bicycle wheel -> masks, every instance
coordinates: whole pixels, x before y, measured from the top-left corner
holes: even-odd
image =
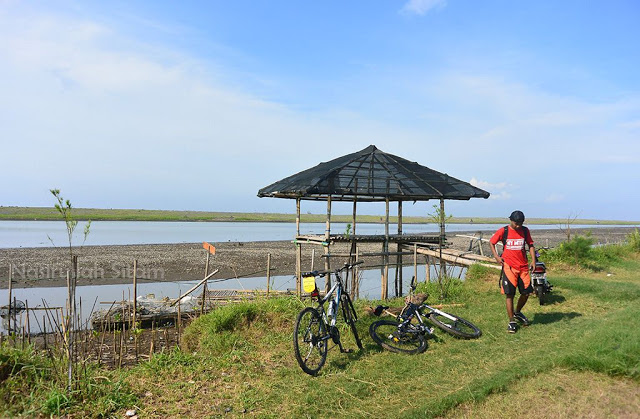
[[[311,307],[307,307],[298,314],[295,325],[293,340],[295,357],[303,371],[314,376],[318,373],[326,361],[327,351],[327,340],[322,338],[326,336],[327,332],[325,325],[320,315],[317,310]]]
[[[343,303],[342,301],[343,315],[346,323],[349,325],[355,339],[357,345],[359,349],[363,349],[363,346],[359,337],[356,325],[357,316],[354,308],[350,298],[347,294],[344,294]]]
[[[454,318],[454,320],[448,318],[436,312],[431,312],[428,317],[433,324],[444,331],[456,337],[467,339],[479,338],[482,334],[481,330],[476,326],[470,322],[462,318],[446,313],[450,316]]]
[[[415,354],[423,352],[427,346],[426,340],[423,334],[415,330],[412,325],[408,325],[408,331],[403,331],[399,330],[400,323],[389,320],[379,320],[370,325],[369,332],[373,340],[382,347],[392,352],[398,353]]]

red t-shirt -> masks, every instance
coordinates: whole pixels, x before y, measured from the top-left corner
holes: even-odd
[[[510,226],[508,226],[508,231],[507,238],[502,255],[502,257],[506,264],[515,269],[520,270],[524,270],[528,269],[528,264],[525,249],[525,245],[524,228],[514,229]],[[503,240],[504,228],[501,228],[491,237],[490,242],[495,245]],[[527,235],[526,242],[530,247],[534,244],[529,231]]]

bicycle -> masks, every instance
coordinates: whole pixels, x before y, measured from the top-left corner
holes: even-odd
[[[379,320],[370,325],[369,332],[373,340],[380,346],[392,352],[414,354],[424,352],[427,347],[426,336],[431,336],[434,329],[427,326],[423,320],[428,320],[434,325],[444,331],[458,338],[469,339],[479,338],[482,333],[480,329],[472,323],[460,317],[445,312],[424,303],[429,295],[419,294],[412,297],[407,297],[405,306],[395,321],[389,320]],[[388,307],[380,305],[375,308],[374,314],[378,316]],[[414,318],[418,322],[413,322]]]
[[[293,340],[295,356],[302,370],[308,374],[316,376],[326,361],[329,340],[339,347],[341,353],[350,353],[352,350],[345,350],[342,344],[338,327],[338,318],[340,310],[345,323],[350,327],[359,350],[363,347],[356,328],[357,315],[350,297],[344,290],[341,273],[362,263],[362,261],[352,264],[346,264],[341,268],[334,271],[315,271],[303,273],[303,287],[306,292],[310,293],[312,298],[317,298],[317,307],[305,307],[298,315],[295,323]],[[321,297],[315,281],[315,277],[324,277],[333,273],[335,278],[335,283],[323,298]],[[325,312],[324,304],[328,302],[328,306]]]

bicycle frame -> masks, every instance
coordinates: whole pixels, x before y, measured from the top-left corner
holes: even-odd
[[[419,308],[418,310],[425,308],[429,309],[431,311],[429,312],[434,312],[450,320],[455,321],[458,319],[450,314],[437,309],[426,304],[422,304]]]
[[[336,281],[327,294],[321,299],[319,299],[319,308],[321,308],[321,313],[326,324],[330,326],[334,326],[336,325],[339,309],[342,292],[342,282],[339,276],[336,273]],[[325,311],[324,308],[324,303],[329,302],[329,310]],[[333,307],[330,305],[334,303]]]

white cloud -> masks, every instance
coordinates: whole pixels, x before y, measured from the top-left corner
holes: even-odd
[[[556,202],[560,202],[565,200],[565,196],[563,194],[557,193],[552,193],[545,197],[545,202],[555,203]]]
[[[422,16],[431,10],[437,8],[442,8],[446,6],[448,0],[409,0],[403,7],[401,10],[401,13],[408,14],[414,14]]]
[[[481,180],[479,180],[474,177],[468,182],[473,186],[483,189],[492,190],[499,189],[503,189],[507,188],[508,184],[505,182],[496,183],[492,183]]]
[[[233,74],[225,74],[221,68],[159,45],[147,45],[125,39],[113,28],[101,24],[52,15],[3,13],[0,9],[0,137],[7,141],[3,152],[14,157],[4,167],[13,176],[0,178],[4,206],[33,204],[39,189],[46,200],[48,188],[58,187],[72,195],[79,190],[87,205],[102,207],[134,207],[188,209],[253,210],[242,205],[253,198],[259,188],[321,161],[361,149],[372,143],[382,148],[397,136],[396,129],[367,119],[356,113],[340,113],[330,109],[307,113],[260,97],[236,87]],[[280,200],[260,200],[260,204],[266,208]],[[198,191],[209,191],[203,199]]]
[[[505,191],[500,191],[502,192],[491,194],[489,198],[491,200],[497,200],[504,201],[509,200],[513,197],[512,196],[509,192]]]
[[[487,191],[491,194],[489,198],[491,200],[499,200],[503,201],[511,199],[512,195],[508,190],[513,189],[513,185],[506,182],[492,183],[478,179],[474,177],[468,182],[473,186],[480,188]]]

